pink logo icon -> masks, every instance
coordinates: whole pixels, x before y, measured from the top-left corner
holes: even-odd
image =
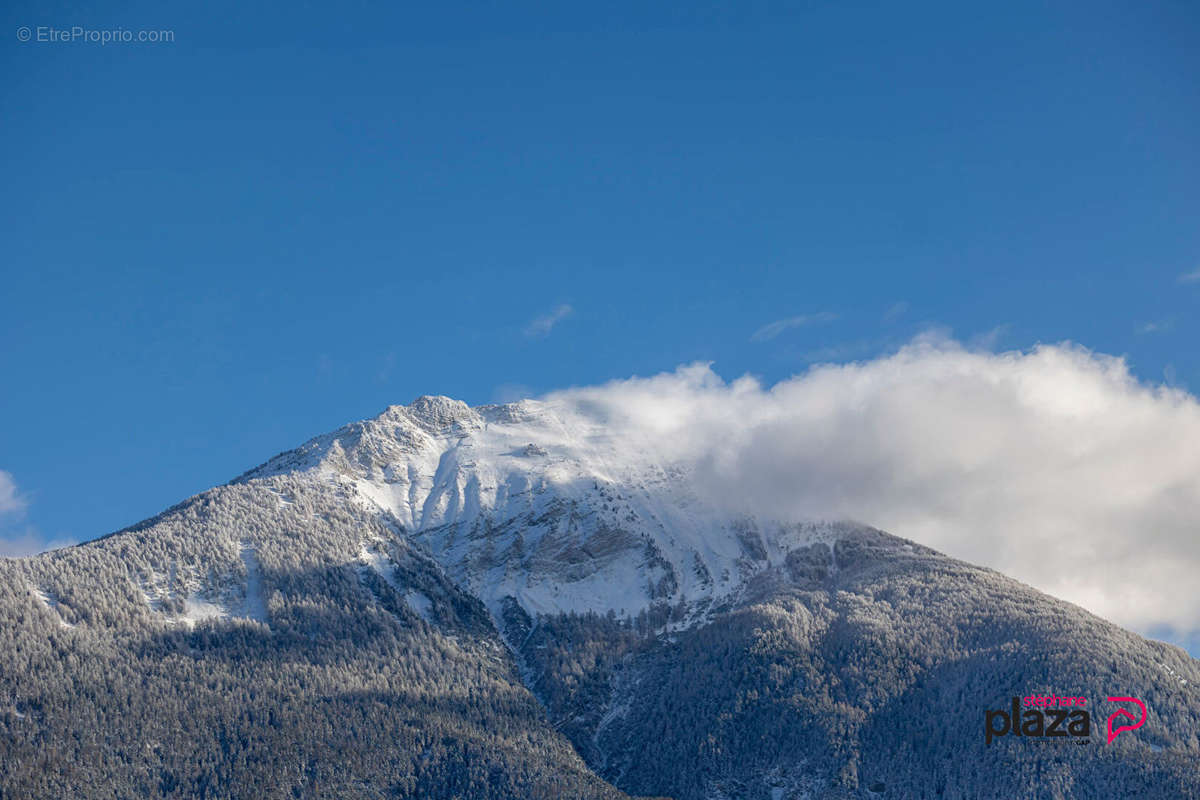
[[[1112,742],[1120,733],[1137,729],[1145,723],[1147,715],[1145,705],[1138,699],[1130,697],[1108,697],[1109,702],[1128,702],[1136,704],[1141,712],[1141,718],[1131,725],[1119,725],[1114,728],[1114,720],[1122,716],[1133,722],[1135,717],[1129,712],[1123,709],[1119,709],[1108,717],[1107,721],[1108,743]]]

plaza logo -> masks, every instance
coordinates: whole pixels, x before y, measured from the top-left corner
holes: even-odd
[[[994,739],[1007,736],[1024,737],[1039,740],[1069,740],[1081,745],[1090,742],[1092,724],[1087,698],[1079,696],[1030,695],[1023,698],[1012,697],[1009,709],[985,710],[984,731],[986,745],[991,745]],[[1106,718],[1107,742],[1111,743],[1121,733],[1138,729],[1145,723],[1147,715],[1145,704],[1137,698],[1121,696],[1108,696],[1107,702],[1135,704],[1141,714],[1137,717],[1125,708],[1119,708]],[[1121,724],[1120,719],[1127,720],[1129,724]]]
[[[1140,718],[1135,721],[1133,715],[1124,709],[1119,709],[1107,718],[1107,727],[1108,743],[1110,743],[1122,732],[1135,730],[1145,723],[1147,715],[1146,707],[1141,700],[1131,697],[1107,697],[1109,702],[1125,702],[1134,704],[1140,709]],[[1117,718],[1122,716],[1134,723],[1130,725],[1119,725],[1114,728],[1114,722]]]

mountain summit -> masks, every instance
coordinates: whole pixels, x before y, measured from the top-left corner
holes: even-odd
[[[242,476],[237,482],[290,483],[332,487],[430,552],[452,578],[498,614],[505,600],[514,601],[529,614],[609,612],[631,617],[662,603],[685,608],[690,619],[699,619],[712,608],[729,607],[753,584],[784,576],[788,554],[805,545],[833,542],[841,525],[762,522],[742,515],[732,516],[706,503],[691,487],[686,472],[652,449],[652,441],[629,442],[594,421],[559,413],[552,403],[534,401],[472,408],[451,398],[422,396],[408,406],[391,406],[378,416],[315,439]]]
[[[620,798],[631,794],[695,800],[875,797],[1180,797],[1200,795],[1200,667],[1180,649],[1137,636],[1003,576],[863,525],[734,515],[711,502],[659,439],[615,436],[602,419],[564,413],[551,399],[472,408],[451,398],[426,396],[318,438],[136,526],[82,545],[0,565],[0,797],[303,797]],[[1013,699],[1085,697],[1091,721],[1087,736],[1000,735],[1000,715]],[[1104,725],[1121,705],[1111,697],[1134,697],[1147,708],[1144,724],[1108,742]]]

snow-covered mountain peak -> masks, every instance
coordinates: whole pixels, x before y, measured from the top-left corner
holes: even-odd
[[[427,548],[450,574],[498,613],[510,597],[531,614],[573,610],[633,614],[657,604],[690,605],[699,611],[740,595],[749,584],[786,571],[790,554],[819,540],[837,538],[836,526],[755,520],[714,508],[692,485],[688,471],[649,441],[616,435],[602,422],[546,400],[474,407],[447,397],[421,396],[408,406],[390,406],[377,416],[317,438],[243,476],[240,481],[283,479],[335,485]]]
[[[414,422],[424,427],[432,433],[436,433],[455,425],[475,425],[481,422],[479,415],[464,402],[447,397],[423,395],[414,400],[409,406],[403,407],[391,406],[384,414],[402,412]]]

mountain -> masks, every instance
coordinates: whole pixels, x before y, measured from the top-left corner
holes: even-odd
[[[138,525],[82,545],[0,565],[0,797],[609,798],[668,796],[684,800],[919,797],[1200,797],[1200,664],[1178,648],[1142,638],[1012,580],[863,525],[733,515],[710,502],[669,455],[545,401],[472,408],[446,397],[424,397],[309,442]],[[996,735],[1012,697],[1085,697],[1091,725],[1087,736]],[[1136,707],[1107,697],[1135,697],[1147,708],[1145,724],[1107,741],[1107,717]]]

